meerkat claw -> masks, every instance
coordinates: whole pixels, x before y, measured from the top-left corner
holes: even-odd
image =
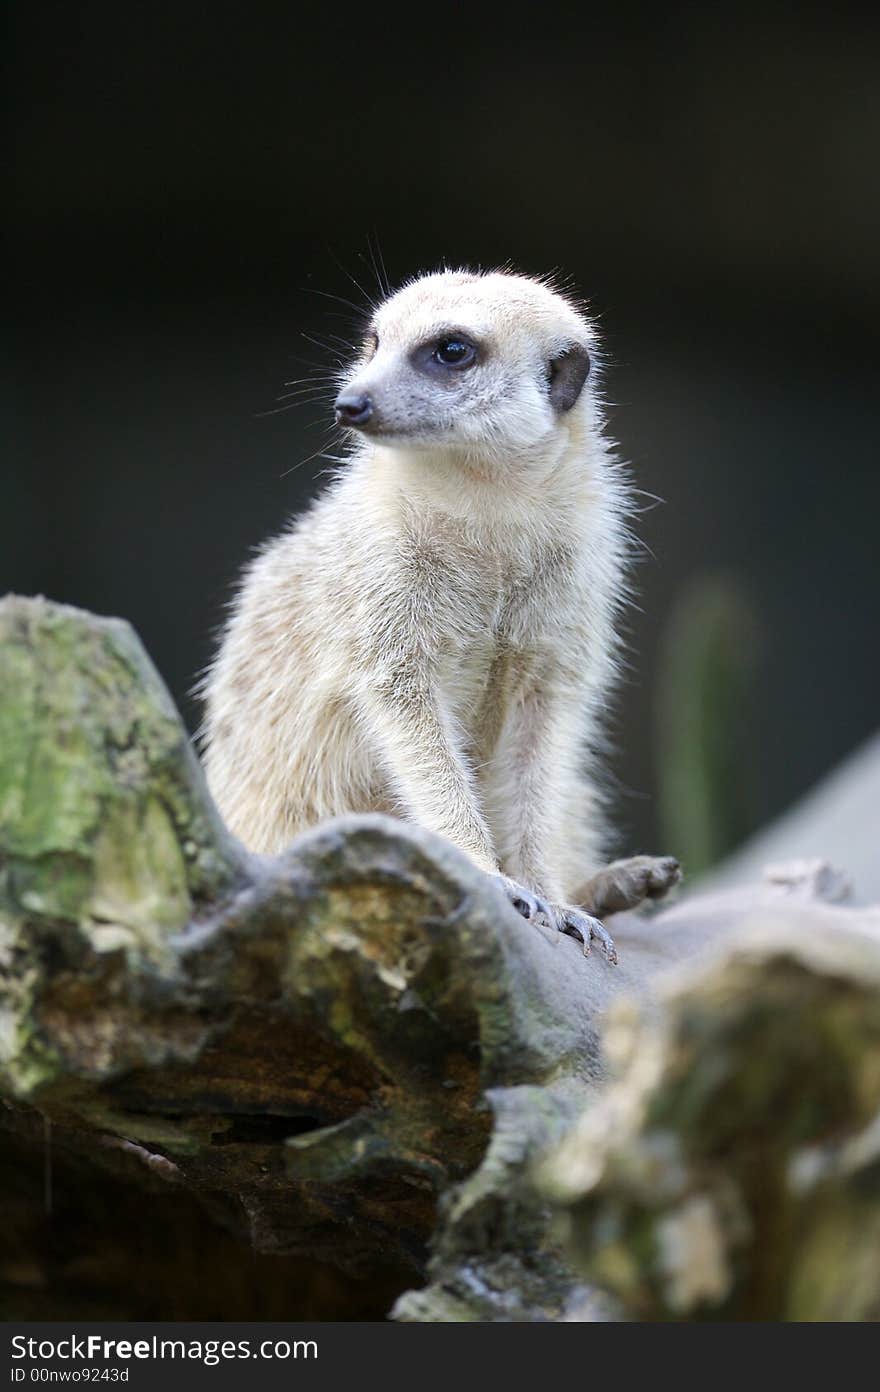
[[[584,956],[590,956],[593,942],[598,942],[605,958],[611,964],[616,964],[618,960],[617,951],[613,939],[601,922],[590,914],[574,907],[560,907],[552,906],[540,896],[518,882],[502,874],[497,874],[491,878],[501,887],[509,901],[526,920],[546,929],[577,938],[581,942]]]
[[[590,956],[593,941],[598,941],[605,959],[614,966],[618,961],[617,951],[613,940],[601,921],[575,908],[566,908],[558,912],[558,926],[561,933],[578,938],[581,942],[584,956]]]
[[[549,924],[553,920],[552,909],[542,898],[518,882],[503,875],[497,875],[492,878],[499,884],[511,904],[526,920],[531,922],[541,917],[546,918]]]

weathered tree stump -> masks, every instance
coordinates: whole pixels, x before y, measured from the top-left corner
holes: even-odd
[[[596,1271],[618,1306],[588,1289],[559,1242],[553,1209],[575,1205],[579,1252],[600,1253],[606,1228],[582,1220],[606,1189],[587,1189],[581,1116],[604,1080],[601,1016],[616,997],[646,998],[665,967],[736,942],[745,918],[778,900],[778,890],[681,905],[652,919],[624,916],[615,923],[621,966],[583,957],[578,943],[525,924],[491,883],[449,844],[417,828],[378,816],[343,819],[300,838],[279,858],[251,856],[224,830],[172,702],[129,626],[38,600],[6,599],[0,609],[0,1207],[15,1249],[0,1255],[0,1296],[11,1310],[43,1318],[78,1313],[185,1317],[205,1305],[174,1297],[175,1240],[212,1251],[206,1232],[219,1233],[215,1264],[225,1277],[238,1252],[272,1254],[290,1288],[261,1309],[278,1317],[320,1313],[301,1285],[314,1263],[331,1263],[374,1283],[373,1305],[347,1290],[351,1308],[379,1318],[392,1304],[401,1319],[533,1319],[652,1312],[663,1302],[649,1273],[635,1294],[599,1261]],[[22,1218],[25,1187],[51,1211],[53,1172],[100,1234],[102,1276],[81,1229],[68,1236],[77,1253],[65,1265],[50,1224]],[[766,1010],[757,1019],[755,970],[730,987],[728,1068],[752,1068],[750,1032],[771,1015],[773,972],[766,973]],[[775,1122],[778,1095],[759,1088],[727,1115],[724,1145],[736,1146],[737,1123]],[[593,1144],[602,1186],[615,1184],[616,1157],[631,1145],[614,1113]],[[636,1052],[657,1087],[655,1027],[668,1057],[677,1007],[668,995]],[[683,1051],[694,1076],[681,1108],[713,1106],[701,1053]],[[161,1290],[151,1302],[114,1303],[107,1289],[135,1290],[144,1264]],[[805,1030],[804,995],[778,996],[788,1030]],[[863,1124],[879,1069],[846,1093]],[[246,1278],[212,1314],[239,1315]],[[837,1050],[875,1049],[862,1024]],[[835,1041],[832,1016],[818,1012],[815,1025],[827,1047]],[[552,1184],[538,1162],[561,1143]],[[118,1241],[108,1238],[110,1194],[118,1206]],[[149,1262],[142,1250],[154,1214],[157,1236]],[[691,1136],[671,1102],[669,1126]]]
[[[385,818],[351,818],[306,835],[278,859],[249,856],[220,823],[174,706],[129,626],[37,600],[7,599],[0,615],[0,844],[2,851],[0,954],[0,1083],[4,1127],[38,1154],[50,1125],[54,1154],[141,1185],[146,1203],[158,1184],[184,1187],[249,1248],[334,1261],[357,1272],[383,1261],[409,1267],[414,1285],[423,1274],[439,1196],[479,1168],[494,1130],[503,1151],[515,1115],[518,1150],[547,1137],[592,1089],[601,1073],[595,1009],[608,996],[613,973],[602,960],[584,961],[577,944],[530,928],[468,861],[442,840]]]

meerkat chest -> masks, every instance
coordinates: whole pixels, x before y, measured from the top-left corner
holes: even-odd
[[[537,655],[557,642],[571,607],[570,566],[562,553],[549,551],[535,557],[501,558],[491,567],[483,563],[473,569],[461,566],[455,571],[456,601],[450,608],[447,640],[441,670],[441,687],[467,725],[469,712],[477,710],[490,690],[501,665],[515,652]]]

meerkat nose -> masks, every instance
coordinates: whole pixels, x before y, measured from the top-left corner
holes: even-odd
[[[365,425],[373,415],[373,404],[370,396],[364,393],[351,393],[343,391],[338,397],[335,403],[335,412],[337,423],[348,426],[359,427]]]

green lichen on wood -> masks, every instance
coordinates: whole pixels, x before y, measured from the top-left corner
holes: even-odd
[[[38,918],[71,921],[101,949],[123,946],[157,960],[165,939],[188,924],[200,901],[215,897],[236,879],[239,855],[216,816],[173,703],[128,626],[37,600],[7,599],[0,608],[0,844],[6,895]]]

